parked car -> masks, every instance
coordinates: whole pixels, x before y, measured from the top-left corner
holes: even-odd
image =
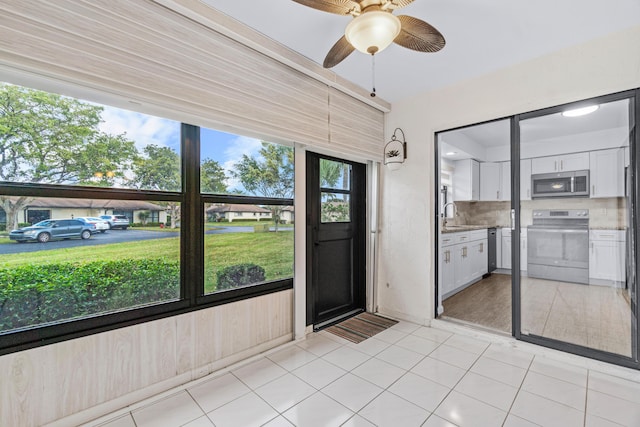
[[[100,218],[108,222],[110,229],[120,228],[126,230],[129,226],[129,220],[126,216],[122,215],[101,215]]]
[[[10,240],[14,240],[19,243],[30,241],[36,241],[45,243],[53,239],[61,239],[74,238],[89,239],[95,229],[94,225],[86,224],[76,219],[60,219],[58,220],[44,220],[30,226],[11,231],[9,235]]]
[[[95,226],[94,232],[104,233],[111,228],[109,224],[106,220],[100,218],[92,217],[76,217],[74,218],[86,224]]]

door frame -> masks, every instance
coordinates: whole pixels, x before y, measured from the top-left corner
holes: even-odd
[[[511,208],[514,215],[512,231],[520,240],[521,221],[520,192],[520,121],[526,119],[563,111],[569,108],[578,108],[586,104],[610,102],[625,99],[630,99],[631,110],[630,115],[634,125],[630,131],[629,149],[630,155],[630,163],[629,168],[633,190],[630,197],[631,207],[631,216],[628,220],[628,224],[631,228],[630,235],[636,260],[632,274],[635,274],[635,294],[631,294],[631,326],[632,330],[631,343],[631,357],[627,357],[544,337],[521,334],[521,315],[520,244],[512,245],[512,271],[518,271],[517,275],[512,273],[512,336],[518,340],[630,368],[640,369],[640,329],[638,311],[640,268],[639,249],[640,227],[640,131],[640,88],[638,88],[562,104],[547,108],[522,113],[438,131],[434,132],[434,170],[435,176],[433,189],[434,211],[433,235],[434,249],[434,300],[433,313],[434,319],[439,317],[439,283],[440,243],[439,239],[440,215],[439,193],[440,175],[440,158],[438,134],[505,119],[510,119],[511,123]]]
[[[316,315],[315,308],[314,269],[313,262],[315,234],[313,228],[314,221],[320,219],[313,217],[318,214],[314,209],[312,197],[312,193],[309,189],[310,183],[310,174],[319,172],[315,166],[319,166],[320,159],[324,159],[352,165],[351,190],[351,218],[357,218],[356,236],[358,256],[354,263],[357,276],[357,294],[354,298],[357,304],[357,308],[333,320],[339,320],[344,317],[348,317],[353,313],[361,312],[366,310],[368,281],[367,266],[369,259],[369,244],[366,232],[369,206],[368,202],[369,190],[368,164],[347,159],[339,158],[310,151],[306,151],[305,165],[306,169],[305,177],[306,199],[306,240],[305,244],[306,262],[306,326],[312,325],[316,328],[315,319]],[[360,179],[352,179],[356,172],[360,174]],[[328,322],[324,321],[320,323],[323,327],[328,326]],[[353,209],[354,205],[357,209]]]

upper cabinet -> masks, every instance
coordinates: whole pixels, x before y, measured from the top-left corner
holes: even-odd
[[[617,197],[624,197],[624,166],[625,162],[624,149],[618,148],[590,152],[590,182],[591,186],[590,197],[594,198]]]
[[[453,174],[453,201],[476,201],[480,200],[480,169],[478,161],[471,159],[467,159],[463,160],[459,160],[455,162],[455,168]]]
[[[531,200],[531,177],[532,159],[520,159],[520,200]]]
[[[485,162],[480,164],[480,200],[485,201],[506,201],[510,200],[511,187],[510,170],[510,162]]]
[[[584,170],[589,169],[589,152],[579,152],[581,153],[576,153],[553,156],[533,158],[531,166],[531,174],[537,174],[571,171]]]

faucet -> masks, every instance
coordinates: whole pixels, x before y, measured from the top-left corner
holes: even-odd
[[[442,217],[442,228],[446,228],[447,220],[446,214],[446,210],[449,205],[453,205],[453,213],[454,217],[457,216],[457,207],[454,202],[447,202],[449,203],[445,203],[442,209],[441,215]]]

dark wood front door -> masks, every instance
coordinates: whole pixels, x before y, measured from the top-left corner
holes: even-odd
[[[366,165],[307,152],[307,323],[320,328],[365,309],[365,256],[366,182]]]

